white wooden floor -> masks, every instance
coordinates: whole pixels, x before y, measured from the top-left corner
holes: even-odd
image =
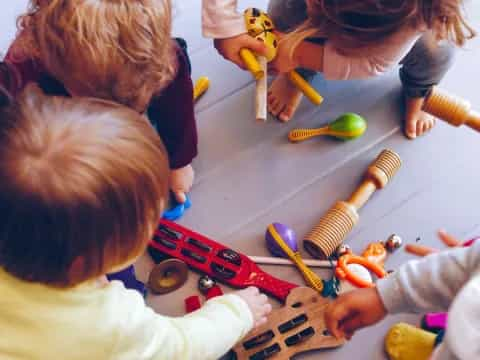
[[[210,41],[201,38],[200,21],[200,0],[177,0],[175,34],[186,38],[189,44],[194,78],[205,75],[211,79],[211,90],[196,104],[201,153],[194,163],[197,175],[195,186],[191,194],[193,206],[181,223],[245,253],[253,255],[268,255],[263,238],[266,225],[275,221],[291,225],[301,238],[336,200],[347,198],[361,178],[367,166],[382,149],[391,148],[401,155],[404,165],[392,182],[374,196],[361,212],[361,221],[346,241],[358,253],[370,242],[384,239],[394,232],[408,243],[420,238],[422,244],[438,245],[435,235],[437,229],[444,228],[461,238],[480,233],[480,218],[478,214],[480,167],[480,136],[465,128],[456,129],[441,123],[430,134],[414,141],[406,140],[401,131],[400,85],[396,72],[370,81],[330,82],[317,79],[314,84],[326,100],[321,107],[315,108],[305,101],[293,121],[285,125],[272,119],[264,125],[254,122],[253,85],[249,74],[241,71],[218,56]],[[288,142],[286,135],[294,127],[314,127],[324,124],[346,111],[360,113],[369,121],[368,132],[358,141],[342,143],[323,138],[293,145]],[[418,317],[405,315],[389,318],[377,326],[360,332],[341,349],[305,355],[300,359],[384,359],[383,338],[389,326],[401,319],[417,323]],[[476,39],[460,52],[456,63],[441,86],[469,99],[480,108],[478,59],[480,55],[480,40]],[[167,296],[151,297],[147,300],[158,312],[173,315],[183,315],[183,299],[196,293],[196,275],[192,274],[186,286]],[[22,9],[24,0],[15,0],[15,5],[0,14],[3,31],[0,37],[0,49],[5,49],[13,35],[13,15]],[[302,284],[302,280],[295,270],[271,266],[264,269],[277,276]],[[393,270],[411,257],[400,250],[389,258],[386,267]],[[471,22],[480,28],[480,5],[476,2],[470,9]],[[253,5],[266,9],[266,0],[240,2],[240,9]],[[151,264],[146,257],[139,263],[139,272],[143,274]],[[322,276],[331,276],[327,271]]]

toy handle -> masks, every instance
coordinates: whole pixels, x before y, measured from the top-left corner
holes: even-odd
[[[299,286],[288,282],[274,277],[262,271],[259,271],[254,278],[245,285],[249,286],[249,285],[258,287],[259,289],[265,292],[279,300],[285,302],[287,297],[291,290]]]
[[[305,79],[296,71],[291,71],[288,75],[290,80],[297,88],[301,90],[304,95],[314,104],[318,106],[323,102],[323,98]]]
[[[472,111],[470,111],[466,121],[466,125],[470,127],[472,129],[478,132],[480,132],[480,112]]]
[[[255,79],[258,80],[264,77],[265,73],[253,52],[246,48],[244,48],[240,50],[240,56],[242,59],[246,67],[252,74]]]
[[[355,207],[357,211],[365,205],[365,204],[370,198],[377,189],[376,185],[369,179],[365,179],[361,184],[354,192],[348,200],[347,202]]]
[[[210,82],[208,78],[209,77],[204,76],[199,78],[196,82],[194,86],[194,93],[193,97],[195,102],[198,98],[199,98],[208,90]]]
[[[303,128],[297,129],[292,130],[288,135],[289,140],[292,142],[300,142],[311,138],[317,136],[324,135],[328,135],[329,131],[328,127],[322,127],[324,128],[311,129],[307,129]]]

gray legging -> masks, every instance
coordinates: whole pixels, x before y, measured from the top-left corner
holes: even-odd
[[[445,42],[433,48],[431,38],[432,34],[428,32],[419,38],[411,50],[401,61],[400,74],[400,78],[406,95],[413,97],[424,97],[431,87],[439,83],[452,65],[455,53],[455,49],[453,45]],[[305,0],[270,0],[268,11],[278,29],[285,32],[290,31],[307,19],[307,13]],[[306,77],[310,77],[315,73],[310,70],[299,69],[302,74]]]

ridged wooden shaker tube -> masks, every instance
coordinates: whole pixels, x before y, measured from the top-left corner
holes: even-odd
[[[463,99],[448,93],[444,90],[435,87],[427,97],[423,107],[424,111],[454,126],[458,126],[465,125],[479,132],[480,132],[480,113],[472,110],[469,102]]]
[[[393,177],[401,166],[401,160],[398,154],[390,150],[386,149],[381,152],[375,160],[369,167],[366,173],[364,180],[347,201],[339,201],[324,215],[316,226],[308,233],[304,239],[304,247],[311,255],[317,258],[327,258],[333,254],[336,249],[350,232],[359,220],[358,210],[363,207],[376,190],[385,187]]]

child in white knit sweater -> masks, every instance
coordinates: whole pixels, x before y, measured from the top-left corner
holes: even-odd
[[[375,324],[389,314],[412,312],[448,311],[448,322],[443,341],[436,349],[431,358],[435,360],[453,360],[457,359],[468,360],[480,359],[480,240],[467,247],[460,247],[430,255],[420,260],[408,262],[387,278],[379,280],[376,288],[356,290],[342,295],[330,305],[326,314],[326,321],[330,331],[337,337],[344,336],[350,338],[358,329]],[[411,330],[402,333],[399,327],[396,334],[387,340],[389,354],[392,360],[417,360],[424,359],[432,349],[423,349],[424,345],[413,338],[420,333]],[[440,231],[440,236],[446,244],[459,243],[448,234]],[[423,347],[414,349],[414,343]]]

